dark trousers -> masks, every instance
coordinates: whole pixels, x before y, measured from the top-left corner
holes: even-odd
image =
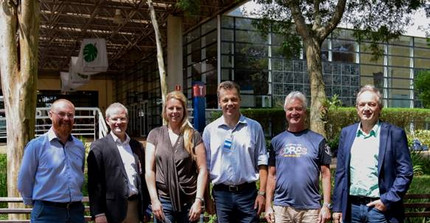
[[[56,203],[50,202],[38,201],[34,201],[33,208],[31,214],[31,222],[34,223],[85,223],[84,214],[84,207],[81,202],[77,202],[72,204],[68,206],[56,205]]]
[[[229,188],[216,186],[213,187],[213,196],[215,201],[217,218],[219,223],[257,223],[258,221],[257,211],[254,207],[255,202],[257,194],[255,183],[251,183],[246,186],[237,190],[229,190]]]

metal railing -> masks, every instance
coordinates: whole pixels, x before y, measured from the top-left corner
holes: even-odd
[[[95,107],[75,107],[75,117],[74,119],[75,123],[73,128],[72,133],[75,137],[79,137],[92,138],[95,140],[106,136],[108,129],[102,113],[99,108]],[[35,133],[35,137],[39,136],[47,132],[51,126],[51,121],[48,114],[50,108],[36,108],[36,116]],[[6,127],[6,119],[3,115],[0,119],[0,140],[5,141],[7,136]]]

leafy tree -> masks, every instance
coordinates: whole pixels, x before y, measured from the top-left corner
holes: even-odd
[[[414,86],[417,92],[418,92],[418,96],[422,103],[424,108],[430,108],[430,71],[421,71],[417,76],[414,81]]]
[[[406,26],[410,21],[411,12],[423,5],[420,0],[364,0],[360,1],[348,0],[253,0],[264,7],[256,12],[260,15],[264,18],[259,24],[259,27],[264,33],[273,32],[281,34],[285,37],[283,46],[289,57],[296,57],[299,51],[297,47],[300,44],[306,57],[307,66],[307,70],[309,74],[311,94],[311,106],[310,117],[311,129],[325,135],[324,124],[322,117],[326,110],[324,103],[326,99],[325,86],[322,74],[322,66],[321,47],[323,42],[334,30],[341,22],[349,25],[355,30],[354,35],[358,42],[365,40],[371,40],[370,48],[376,56],[381,55],[382,51],[378,47],[377,42],[386,42],[401,35]]]
[[[0,3],[0,58],[1,80],[5,108],[7,136],[7,174],[8,196],[15,197],[19,196],[17,189],[17,178],[23,152],[25,145],[34,135],[36,99],[36,86],[38,67],[38,61],[37,57],[38,53],[39,25],[40,4],[39,1],[30,0],[10,1],[2,0]],[[17,204],[8,204],[11,206],[17,206]],[[11,216],[11,218],[15,218],[19,216]]]

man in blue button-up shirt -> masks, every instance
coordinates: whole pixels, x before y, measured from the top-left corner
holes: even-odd
[[[226,81],[219,84],[217,93],[219,105],[222,109],[223,115],[205,128],[203,134],[203,140],[205,145],[206,151],[207,164],[210,175],[210,180],[213,185],[213,195],[215,202],[218,221],[223,223],[236,222],[258,222],[260,213],[264,210],[266,181],[267,177],[267,165],[268,159],[263,130],[260,124],[256,121],[246,117],[240,113],[240,87],[235,83],[230,81]],[[260,187],[257,192],[256,185],[256,180],[260,180]],[[212,204],[211,199],[207,203]]]
[[[84,207],[81,201],[83,197],[81,190],[84,180],[84,163],[85,151],[83,143],[71,135],[74,122],[75,108],[73,104],[69,101],[64,99],[59,99],[53,103],[49,112],[49,116],[52,122],[52,126],[48,132],[41,136],[30,141],[26,146],[18,178],[18,189],[22,196],[25,204],[34,206],[30,217],[32,222],[70,222],[77,223],[85,222],[84,217]]]

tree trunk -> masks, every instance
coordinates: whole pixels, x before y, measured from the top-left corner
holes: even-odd
[[[316,132],[322,134],[325,138],[325,124],[322,119],[322,115],[326,112],[326,108],[324,106],[324,102],[326,99],[325,89],[325,85],[323,79],[322,71],[321,48],[321,43],[313,38],[308,38],[310,39],[304,40],[304,48],[306,52],[307,68],[309,74],[311,95],[310,118],[310,129]]]
[[[0,61],[2,92],[3,92],[5,109],[7,137],[7,175],[8,197],[16,197],[20,196],[17,190],[17,177],[20,166],[24,148],[27,142],[34,137],[35,116],[38,63],[39,18],[40,10],[39,1],[27,0],[23,0],[17,4],[20,6],[12,5],[14,1],[2,1],[0,7]],[[9,215],[10,219],[18,219],[22,216],[16,215]],[[8,207],[16,207],[23,205],[10,203]],[[15,37],[18,33],[18,39]]]
[[[151,19],[154,29],[156,41],[157,51],[157,58],[159,71],[162,100],[163,106],[164,106],[165,99],[167,94],[167,89],[168,87],[166,81],[166,74],[164,62],[163,51],[161,40],[161,37],[157,20],[156,19],[156,15],[152,2],[152,0],[147,0],[148,7],[150,12]]]

